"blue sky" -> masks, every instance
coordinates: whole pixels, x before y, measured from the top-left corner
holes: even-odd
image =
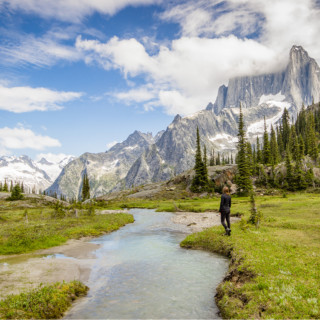
[[[320,48],[317,42],[320,29],[318,1],[278,0],[232,0],[226,1],[210,0],[188,1],[136,0],[40,0],[0,0],[0,155],[28,155],[35,159],[46,153],[79,155],[85,152],[103,152],[113,143],[122,141],[135,130],[156,133],[169,125],[175,114],[187,115],[203,109],[210,101],[214,102],[218,88],[232,77],[274,71],[285,67],[292,44],[302,45],[319,63],[320,57]]]

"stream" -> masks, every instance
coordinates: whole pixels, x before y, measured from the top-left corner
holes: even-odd
[[[215,289],[222,280],[228,267],[228,260],[222,256],[198,250],[188,250],[180,248],[179,244],[190,232],[186,226],[175,224],[171,221],[172,213],[163,212],[159,213],[153,210],[141,209],[134,209],[129,212],[134,215],[135,220],[134,224],[129,224],[117,231],[92,240],[92,242],[103,245],[96,252],[97,258],[92,270],[88,283],[90,290],[87,296],[76,302],[66,315],[64,319],[157,319],[161,318],[178,319],[208,319],[219,318],[217,307],[214,300]]]

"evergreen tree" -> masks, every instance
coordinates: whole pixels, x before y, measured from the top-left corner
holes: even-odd
[[[212,149],[211,158],[210,156],[209,164],[210,166],[214,166],[215,164],[215,154],[214,149]]]
[[[82,201],[84,201],[88,199],[90,199],[90,189],[89,180],[86,172],[83,176],[82,193]]]
[[[0,182],[0,192],[4,191],[3,190],[2,182]]]
[[[262,163],[263,161],[262,156],[262,152],[260,146],[259,137],[257,136],[256,142],[257,158],[256,156],[257,162],[258,163]]]
[[[282,133],[282,129],[281,124],[279,128],[277,126],[277,139],[279,155],[279,161],[282,161],[284,157],[285,152],[284,151],[284,147]]]
[[[24,187],[24,183],[22,181],[21,186],[21,192],[24,193],[25,192]]]
[[[238,137],[238,141],[237,150],[238,148],[237,165],[238,165],[237,172],[235,180],[237,185],[238,193],[243,194],[248,194],[252,189],[252,182],[250,176],[250,171],[247,154],[247,144],[245,136],[245,132],[244,123],[241,104],[240,105],[239,126]]]
[[[3,192],[8,192],[8,190],[9,192],[8,187],[6,179],[3,186]]]
[[[10,188],[10,192],[12,192],[13,188],[13,181],[11,180]]]
[[[23,197],[19,184],[17,184],[12,188],[11,195],[8,199],[12,201],[19,200],[21,200]]]
[[[308,115],[308,126],[307,137],[308,153],[313,160],[316,161],[318,157],[318,151],[316,139],[315,130],[314,116],[312,112],[311,111]]]
[[[220,155],[219,151],[216,159],[216,165],[221,165]]]
[[[266,121],[264,116],[264,127],[263,144],[263,152],[262,150],[263,156],[263,163],[267,165],[271,163],[271,154],[270,149],[269,138],[267,130]]]
[[[206,146],[204,146],[204,150],[203,165],[203,179],[205,183],[205,185],[208,185],[208,176],[207,159],[207,153]]]
[[[194,166],[195,174],[190,189],[193,192],[200,192],[208,190],[209,181],[208,180],[207,162],[206,157],[206,149],[204,149],[205,153],[204,158],[203,160],[201,153],[200,140],[199,129],[197,126],[197,138],[196,145],[197,145],[195,157],[195,168]]]
[[[274,129],[272,125],[271,127],[271,134],[270,143],[271,161],[272,165],[274,165],[278,164],[279,160],[279,155],[278,146],[276,138],[276,134]]]
[[[255,146],[253,146],[252,156],[253,170],[253,175],[257,175],[258,170],[257,163],[257,157],[256,153]]]
[[[250,142],[247,141],[246,146],[247,159],[250,173],[251,177],[254,173],[253,159],[252,148]]]
[[[290,190],[294,189],[293,188],[293,177],[291,161],[291,157],[290,153],[289,146],[287,146],[286,153],[285,161],[286,163],[286,171],[287,169],[286,178],[286,188]]]
[[[285,151],[287,146],[289,139],[290,133],[290,129],[289,114],[287,109],[285,107],[282,117],[282,132],[283,146]]]
[[[234,163],[233,158],[233,156],[231,152],[231,156],[230,163],[233,164]]]

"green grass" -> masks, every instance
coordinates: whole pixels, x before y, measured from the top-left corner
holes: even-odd
[[[88,216],[85,210],[79,212],[79,217],[77,218],[72,210],[66,212],[66,215],[62,218],[53,218],[54,209],[47,206],[27,208],[27,213],[28,221],[25,216],[26,208],[26,201],[21,201],[18,203],[14,203],[10,206],[11,202],[0,202],[0,255],[16,254],[30,252],[39,249],[43,249],[63,244],[69,239],[76,238],[76,239],[87,236],[98,236],[118,229],[128,223],[132,223],[134,220],[132,215],[123,213],[116,214],[98,215]]]
[[[243,222],[234,224],[232,228],[232,237],[223,236],[224,231],[221,226],[212,228],[199,233],[188,236],[181,244],[182,247],[191,248],[199,248],[224,254],[231,257],[230,270],[225,280],[218,288],[216,300],[224,318],[273,318],[278,319],[291,318],[320,318],[320,196],[312,194],[291,194],[286,198],[274,196],[256,197],[257,208],[263,213],[264,219],[259,229]],[[232,210],[244,213],[244,219],[249,219],[249,202],[247,198],[236,198],[233,202]]]
[[[10,295],[4,300],[0,301],[0,319],[57,319],[62,317],[64,312],[71,306],[72,301],[79,297],[87,294],[88,288],[80,282],[76,281],[74,281],[67,283],[57,283],[45,286],[41,286],[27,293],[23,293],[16,295]]]

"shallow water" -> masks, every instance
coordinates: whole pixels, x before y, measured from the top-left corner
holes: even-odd
[[[72,307],[65,317],[69,319],[135,319],[158,318],[191,319],[206,319],[219,318],[217,314],[218,310],[214,301],[215,289],[222,279],[227,269],[228,261],[221,256],[202,251],[188,250],[180,248],[179,244],[185,237],[188,231],[185,227],[171,222],[172,213],[158,213],[153,210],[135,209],[130,211],[134,216],[135,222],[126,226],[115,232],[96,239],[92,242],[102,244],[101,248],[96,251],[97,259],[92,271],[88,284],[90,288],[88,296],[82,299]]]

